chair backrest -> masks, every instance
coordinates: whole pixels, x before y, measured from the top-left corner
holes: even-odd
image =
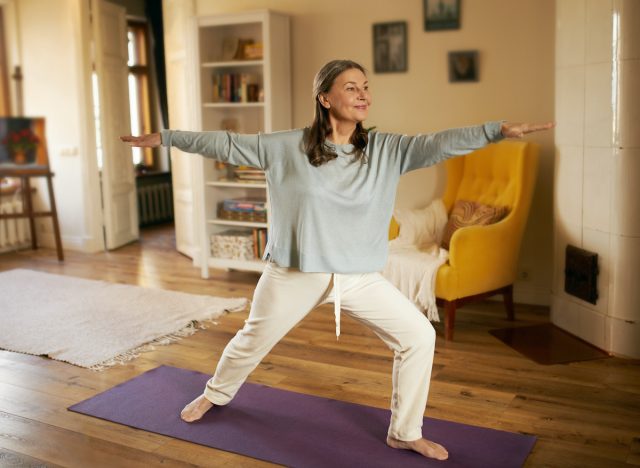
[[[511,209],[509,217],[516,214],[527,216],[535,182],[539,148],[537,144],[529,142],[506,140],[496,144],[492,144],[461,157],[452,158],[447,160],[447,184],[443,200],[449,213],[456,200],[467,200],[495,206],[507,206]]]

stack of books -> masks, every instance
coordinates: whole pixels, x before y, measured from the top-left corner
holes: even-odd
[[[266,181],[266,177],[264,171],[257,169],[239,168],[234,170],[235,177],[238,182],[251,183],[260,183]]]
[[[259,81],[259,77],[257,74],[243,73],[223,73],[214,75],[212,79],[213,91],[212,98],[213,102],[232,102],[236,103],[259,102],[261,97]]]
[[[267,213],[266,200],[262,199],[238,198],[233,199],[226,199],[218,205],[218,218],[223,219],[240,221],[263,222],[267,222]]]
[[[254,254],[255,258],[260,259],[262,258],[267,242],[267,229],[260,228],[258,229],[253,229],[253,244]]]

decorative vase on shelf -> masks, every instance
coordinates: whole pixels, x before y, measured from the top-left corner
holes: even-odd
[[[26,153],[26,151],[22,149],[17,149],[19,150],[14,150],[13,155],[14,163],[20,165],[25,164],[27,160]]]

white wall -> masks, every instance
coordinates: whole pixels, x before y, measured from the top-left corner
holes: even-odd
[[[367,124],[376,126],[381,130],[412,134],[474,124],[493,119],[505,119],[515,121],[545,121],[554,119],[554,0],[501,0],[463,1],[462,26],[459,30],[426,33],[422,28],[422,1],[352,0],[197,0],[196,11],[200,16],[268,8],[292,15],[293,122],[295,127],[307,125],[312,117],[311,85],[314,74],[326,62],[335,58],[350,58],[360,62],[369,70],[373,70],[372,24],[377,22],[408,21],[408,73],[369,74],[374,103]],[[528,272],[529,280],[516,283],[515,299],[520,302],[549,304],[552,272],[552,221],[553,133],[529,137],[542,145],[540,170],[530,218],[523,242],[520,264]],[[398,192],[397,205],[405,207],[421,207],[443,192],[445,180],[444,166],[414,172],[403,177]],[[476,49],[480,51],[480,81],[476,83],[448,83],[447,56],[448,51]]]
[[[559,0],[557,6],[556,114],[558,120],[555,182],[554,273],[552,303],[552,322],[605,350],[636,358],[640,357],[640,221],[637,206],[640,195],[640,5],[637,0]],[[598,299],[595,305],[564,293],[565,250],[567,243],[597,253],[599,258]]]
[[[24,116],[45,116],[47,128],[47,139],[51,169],[55,173],[54,189],[64,248],[91,251],[100,250],[102,243],[101,234],[95,223],[99,208],[99,187],[92,180],[96,180],[94,148],[92,144],[92,116],[86,112],[90,107],[86,80],[90,69],[87,63],[88,4],[83,0],[21,0],[15,3],[21,49],[20,60],[23,72]],[[40,218],[37,223],[41,245],[54,246],[50,218]],[[39,208],[46,208],[48,204],[44,182],[38,185]]]

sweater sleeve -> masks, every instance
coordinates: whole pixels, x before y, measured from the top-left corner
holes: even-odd
[[[501,133],[501,121],[493,121],[481,125],[447,130],[435,133],[412,136],[400,135],[395,146],[400,160],[400,170],[401,174],[421,168],[431,166],[451,157],[464,155],[485,146],[490,143],[499,141],[504,138]]]
[[[185,152],[194,153],[223,162],[239,166],[243,165],[266,170],[268,166],[265,153],[261,147],[261,134],[248,135],[231,133],[226,131],[194,132],[171,130],[161,130],[162,145],[168,147],[173,146]]]

